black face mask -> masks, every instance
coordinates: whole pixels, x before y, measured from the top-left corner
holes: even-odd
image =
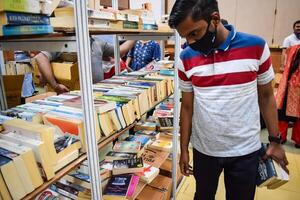
[[[299,40],[300,40],[300,33],[298,33],[294,32],[294,33]]]
[[[193,49],[193,50],[198,51],[201,53],[205,53],[203,54],[208,55],[213,48],[215,43],[216,37],[216,31],[214,32],[209,31],[209,25],[207,29],[207,30],[204,36],[198,40],[197,40],[193,43],[188,45]]]

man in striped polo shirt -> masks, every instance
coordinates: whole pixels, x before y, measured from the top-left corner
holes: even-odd
[[[196,187],[195,200],[214,200],[220,174],[224,169],[224,174],[226,190],[226,199],[233,200],[254,200],[258,165],[258,152],[261,147],[260,136],[260,110],[268,128],[270,144],[266,153],[287,170],[287,161],[284,150],[280,144],[280,136],[277,124],[277,112],[271,82],[274,76],[269,49],[265,41],[257,36],[236,32],[233,26],[223,26],[220,22],[217,0],[177,0],[170,14],[169,25],[177,30],[182,37],[186,38],[188,45],[180,54],[183,66],[179,69],[180,87],[182,91],[181,124],[181,151],[180,164],[181,172],[187,176],[193,174],[196,180]],[[193,155],[193,169],[189,164],[189,157],[188,146],[190,140],[194,148]]]

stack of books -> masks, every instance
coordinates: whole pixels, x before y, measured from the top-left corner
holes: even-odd
[[[49,25],[50,23],[49,16],[46,15],[49,14],[49,9],[51,4],[43,3],[39,1],[35,0],[17,0],[19,1],[11,0],[2,0],[0,3],[0,36],[28,35],[37,34],[47,34],[53,32],[53,28]]]

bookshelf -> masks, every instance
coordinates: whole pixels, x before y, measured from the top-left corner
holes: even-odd
[[[77,159],[73,161],[62,169],[57,172],[54,178],[46,182],[34,191],[23,198],[23,200],[29,200],[34,198],[35,197],[40,193],[46,189],[52,184],[54,183],[73,170],[78,166],[84,161],[88,158],[86,153],[82,153]],[[112,134],[110,136],[104,137],[101,138],[98,144],[98,149],[102,148],[111,142],[115,140],[120,136],[135,126],[137,122],[135,120],[135,122],[128,126],[122,130]],[[162,102],[169,98],[172,95],[170,95],[158,102],[146,112],[141,114],[144,115],[153,109]]]
[[[179,34],[172,31],[155,31],[135,30],[125,29],[127,30],[100,29],[88,28],[87,21],[87,17],[86,0],[75,0],[75,12],[76,26],[75,30],[67,29],[62,33],[56,33],[45,35],[35,35],[12,37],[0,37],[0,50],[4,50],[13,51],[17,50],[38,51],[44,50],[56,52],[78,52],[78,56],[80,75],[80,83],[82,92],[84,115],[85,120],[86,140],[88,145],[87,153],[82,154],[74,161],[59,171],[52,180],[45,183],[33,192],[27,195],[24,199],[33,199],[33,198],[76,167],[88,158],[92,189],[92,193],[93,199],[101,199],[102,195],[99,171],[98,149],[103,147],[110,142],[116,139],[125,132],[134,126],[135,123],[120,131],[102,139],[98,145],[96,142],[95,136],[94,123],[95,123],[94,116],[92,111],[94,107],[93,105],[92,90],[90,51],[89,44],[90,44],[89,35],[115,35],[115,49],[118,49],[118,38],[140,40],[150,39],[157,40],[162,40],[175,39],[175,77],[174,81],[175,85],[174,98],[175,103],[174,110],[173,146],[173,152],[177,152],[179,123],[179,99],[178,80],[177,70],[179,65],[180,39]],[[172,192],[172,199],[176,199],[177,185],[176,179],[177,175],[177,156],[173,156],[172,175],[173,179]],[[113,0],[113,6],[118,6],[117,0]],[[116,61],[116,74],[119,70],[119,65]],[[114,60],[119,60],[117,55]],[[115,51],[116,56],[119,51]],[[2,98],[5,97],[3,93]]]
[[[52,184],[54,183],[73,170],[78,166],[84,161],[87,159],[87,155],[86,153],[82,153],[78,158],[62,169],[57,172],[55,176],[55,177],[48,181],[43,183],[43,185],[42,185],[31,193],[24,197],[23,200],[29,200],[33,199],[39,194],[46,189]],[[134,122],[134,123],[128,126],[124,129],[111,135],[107,137],[103,137],[100,141],[98,145],[98,147],[99,149],[103,147],[109,143],[116,139],[121,135],[135,126],[136,122]]]

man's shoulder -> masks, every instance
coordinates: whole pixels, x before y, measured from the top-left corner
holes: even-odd
[[[255,46],[259,46],[263,48],[266,44],[266,42],[262,37],[255,35],[247,33],[241,32],[237,32],[235,38],[233,42],[234,44],[240,46],[240,47]]]
[[[193,58],[191,57],[199,56],[200,53],[192,49],[192,48],[188,46],[182,50],[180,54],[180,55],[181,60],[185,60]]]

